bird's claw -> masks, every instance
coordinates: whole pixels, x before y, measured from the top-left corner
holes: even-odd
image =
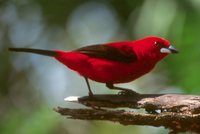
[[[123,90],[119,92],[118,91],[118,95],[132,96],[135,96],[140,94],[132,90],[128,89],[127,90]]]

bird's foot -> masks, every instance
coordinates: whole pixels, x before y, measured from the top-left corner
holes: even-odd
[[[118,92],[118,95],[133,96],[136,96],[140,94],[132,90],[128,89],[125,90],[121,90],[123,91]]]
[[[90,90],[88,93],[89,97],[91,97],[91,99],[94,95]]]

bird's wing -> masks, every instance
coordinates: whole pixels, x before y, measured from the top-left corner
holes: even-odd
[[[84,47],[74,50],[76,52],[77,52],[87,55],[91,57],[100,58],[108,60],[116,61],[126,63],[132,63],[136,61],[137,61],[137,57],[133,50],[131,49],[127,50],[127,46],[126,48],[125,46],[126,49],[119,49],[109,45],[93,45]]]

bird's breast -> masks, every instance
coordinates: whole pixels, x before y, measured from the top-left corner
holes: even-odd
[[[138,78],[147,73],[153,69],[154,65],[147,63],[142,62],[126,63],[114,62],[102,60],[96,61],[98,60],[90,60],[91,66],[89,78],[96,81],[106,83],[124,83],[132,81]]]

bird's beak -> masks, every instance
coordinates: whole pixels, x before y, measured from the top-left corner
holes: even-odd
[[[162,53],[166,53],[171,54],[178,53],[178,50],[174,47],[171,45],[167,48],[161,48],[160,51]]]

